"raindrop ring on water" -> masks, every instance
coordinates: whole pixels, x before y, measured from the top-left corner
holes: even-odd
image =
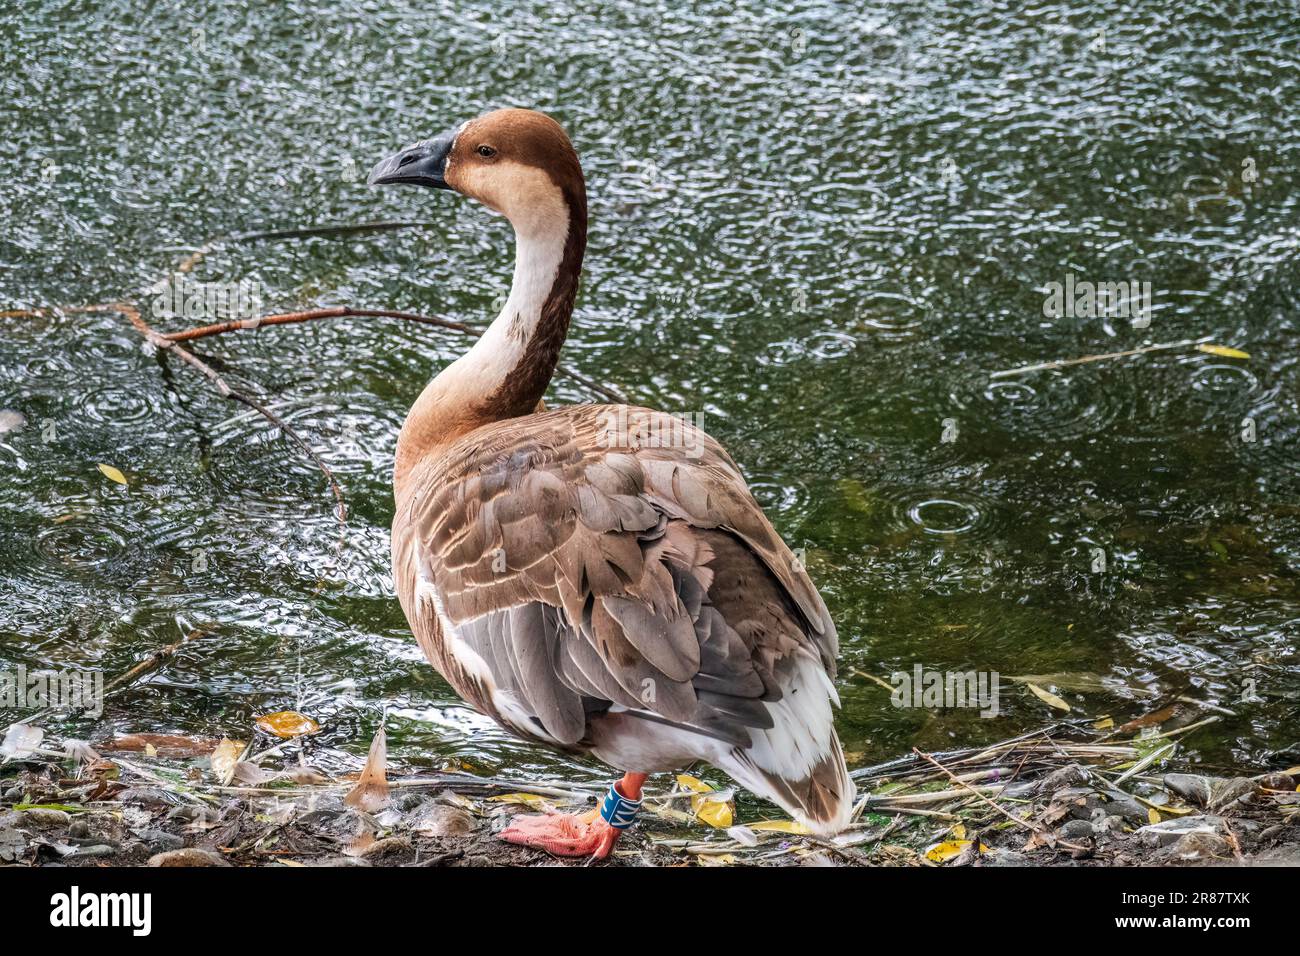
[[[973,505],[948,499],[937,498],[923,501],[908,507],[907,514],[910,520],[929,534],[942,535],[960,534],[972,530],[980,520],[981,515],[979,509]]]

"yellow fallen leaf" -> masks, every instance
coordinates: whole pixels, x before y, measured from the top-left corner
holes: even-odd
[[[1250,359],[1249,353],[1238,349],[1217,345],[1201,343],[1197,345],[1197,349],[1202,352],[1222,357],[1240,359]]]
[[[953,838],[959,840],[964,840],[966,837],[966,830],[964,824],[958,823],[952,827],[950,833]]]
[[[1154,824],[1160,823],[1162,819],[1159,812],[1153,807],[1148,809],[1148,815],[1149,823]]]
[[[1180,807],[1164,804],[1156,804],[1147,799],[1140,796],[1136,796],[1137,800],[1151,809],[1166,816],[1170,816],[1181,817],[1196,812],[1193,807]]]
[[[1044,702],[1051,706],[1066,712],[1071,712],[1071,706],[1059,697],[1031,682],[1027,682],[1025,686],[1037,697]]]
[[[212,753],[210,757],[210,765],[213,772],[217,777],[221,785],[227,786],[233,778],[234,771],[245,746],[243,742],[223,738]]]
[[[676,778],[679,785],[694,794],[691,798],[691,808],[698,819],[715,828],[726,829],[734,824],[734,807],[730,800],[719,799],[712,795],[716,793],[709,785],[690,775],[680,774]]]
[[[693,776],[685,774],[677,774],[676,779],[679,786],[686,790],[696,793],[704,793],[711,792],[713,788],[697,778]]]
[[[152,758],[157,756],[157,749],[152,743],[146,743],[145,750],[146,756]]]
[[[126,486],[129,483],[123,473],[118,469],[110,465],[100,463],[97,466],[98,470],[106,477],[122,486]]]
[[[732,826],[734,822],[734,811],[732,802],[709,797],[705,794],[692,797],[692,809],[700,820],[716,828],[726,829]]]
[[[550,805],[544,798],[539,795],[530,793],[518,792],[500,795],[496,795],[486,798],[490,801],[517,804],[521,804],[538,809],[548,809]]]
[[[256,726],[263,731],[283,739],[290,739],[316,733],[321,729],[319,723],[310,717],[294,711],[281,711],[256,718]]]
[[[1108,717],[1097,721],[1092,724],[1094,730],[1105,730],[1114,727],[1114,720]]]
[[[797,822],[789,820],[769,820],[750,824],[748,828],[755,831],[778,832],[799,835],[806,835],[811,832],[807,827]]]
[[[954,840],[937,843],[925,850],[925,857],[932,862],[943,863],[955,858],[972,845],[972,840]],[[978,851],[982,853],[988,852],[988,847],[981,843]]]

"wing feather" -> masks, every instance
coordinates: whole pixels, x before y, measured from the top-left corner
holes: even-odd
[[[834,674],[835,629],[814,586],[755,503],[734,463],[713,439],[676,419],[644,409],[624,409],[629,434],[659,434],[672,427],[684,439],[675,447],[609,447],[609,407],[576,406],[483,427],[423,465],[406,487],[420,489],[398,507],[394,528],[395,573],[402,601],[420,644],[464,697],[519,730],[562,745],[577,744],[591,715],[616,705],[741,745],[773,722],[768,704],[782,696],[781,676],[799,652],[814,648],[828,674]],[[409,579],[417,566],[431,597],[426,603],[413,599]]]

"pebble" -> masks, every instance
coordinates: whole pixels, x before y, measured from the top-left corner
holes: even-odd
[[[1070,764],[1053,772],[1039,782],[1036,788],[1038,793],[1048,793],[1060,789],[1087,785],[1091,780],[1091,776],[1087,769],[1077,764]]]
[[[1157,859],[1172,861],[1208,860],[1213,859],[1223,860],[1232,858],[1232,849],[1226,840],[1217,834],[1208,832],[1192,832],[1184,835],[1175,842],[1159,850],[1156,855]]]
[[[1116,798],[1101,804],[1107,815],[1115,815],[1127,819],[1145,823],[1149,822],[1149,815],[1147,810],[1133,798]]]
[[[1088,820],[1075,819],[1066,822],[1058,831],[1060,838],[1069,841],[1077,841],[1093,838],[1094,830],[1092,823]]]
[[[1297,781],[1290,775],[1282,773],[1270,773],[1259,778],[1257,782],[1261,788],[1289,792],[1294,792],[1297,787]]]
[[[1164,787],[1200,807],[1213,810],[1222,809],[1246,796],[1254,793],[1257,787],[1256,781],[1244,777],[1222,778],[1194,774],[1170,773],[1163,777]]]
[[[146,829],[137,831],[136,835],[153,853],[160,853],[166,851],[183,849],[185,842],[183,838],[160,829]]]
[[[989,853],[981,855],[980,859],[983,866],[1005,867],[1009,866],[1018,867],[1028,865],[1028,858],[1020,853],[1001,848],[994,848]]]
[[[426,794],[408,790],[399,794],[394,801],[395,808],[402,812],[406,813],[416,809],[429,798]]]
[[[1196,832],[1216,835],[1222,826],[1222,818],[1204,815],[1198,815],[1170,819],[1157,824],[1151,824],[1138,828],[1135,832],[1136,837],[1145,845],[1155,847],[1164,847],[1175,843],[1185,835]]]

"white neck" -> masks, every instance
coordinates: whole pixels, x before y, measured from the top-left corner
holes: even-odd
[[[516,258],[511,289],[505,305],[483,335],[470,350],[441,372],[431,385],[436,385],[445,379],[457,394],[468,400],[485,397],[499,388],[522,360],[526,344],[536,330],[543,307],[553,287],[564,252],[567,224],[559,230],[529,235],[521,233],[516,234]]]
[[[500,313],[470,350],[446,368],[426,386],[409,413],[398,440],[394,488],[400,493],[414,464],[433,449],[492,419],[484,413],[489,398],[505,391],[527,362],[527,346],[537,332],[544,308],[555,285],[564,256],[569,227],[568,207],[558,189],[552,188],[542,201],[535,200],[517,215],[509,215],[516,232],[516,258],[510,295]],[[568,314],[562,317],[567,327]]]

